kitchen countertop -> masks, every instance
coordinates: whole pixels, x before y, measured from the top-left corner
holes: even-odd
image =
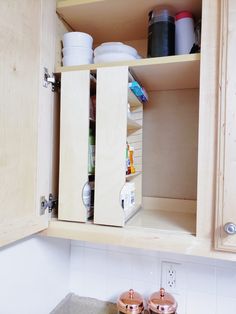
[[[71,293],[66,296],[50,314],[116,314],[118,313],[117,309],[116,304],[109,302],[102,301],[92,298],[85,297],[81,297]],[[144,314],[148,314],[148,310],[145,310]]]
[[[50,314],[117,314],[117,311],[116,306],[114,303],[106,302],[91,298],[84,297],[80,297],[74,294],[68,294],[70,295],[66,296]]]

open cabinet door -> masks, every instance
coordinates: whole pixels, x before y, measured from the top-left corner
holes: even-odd
[[[48,67],[49,72],[53,72],[55,50],[54,46],[55,32],[55,1],[41,0],[13,0],[9,1],[0,1],[0,128],[0,246],[7,244],[47,228],[49,215],[40,213],[40,196],[48,197],[51,190],[52,146],[53,142],[52,133],[52,121],[54,96],[50,88],[43,88],[43,67]]]

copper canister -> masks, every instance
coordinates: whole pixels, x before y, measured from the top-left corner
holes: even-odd
[[[166,293],[164,288],[161,288],[160,291],[153,293],[150,297],[148,301],[148,309],[150,314],[177,314],[176,309],[177,311],[177,303],[172,295],[168,293]]]
[[[136,292],[132,289],[130,289],[130,290],[121,294],[117,302],[118,313],[121,314],[125,313],[126,314],[143,314],[144,312],[144,301],[141,295],[137,292]]]

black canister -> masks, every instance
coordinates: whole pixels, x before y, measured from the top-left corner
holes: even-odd
[[[149,15],[148,41],[148,57],[157,57],[175,55],[175,20],[169,9],[165,8],[156,8],[150,12]]]

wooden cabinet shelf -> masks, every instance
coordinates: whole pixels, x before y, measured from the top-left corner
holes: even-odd
[[[57,4],[57,12],[70,27],[74,30],[85,32],[91,34],[96,43],[111,41],[123,41],[143,39],[147,37],[148,29],[148,14],[155,6],[162,5],[172,5],[174,12],[185,10],[192,12],[197,19],[201,14],[201,0],[181,0],[177,1],[159,0],[146,0],[142,1],[132,0],[121,0],[117,1],[103,0],[59,0]]]
[[[126,180],[131,180],[135,177],[142,174],[142,172],[135,172],[135,173],[127,175],[126,176]]]
[[[196,213],[176,212],[170,211],[154,210],[142,209],[127,223],[127,227],[138,227],[148,229],[153,229],[153,230],[157,229],[161,231],[176,232],[185,234],[189,234],[196,235],[196,223],[195,225],[196,217]]]
[[[130,105],[132,110],[143,106],[142,102],[140,101],[130,89],[128,89],[128,102]]]
[[[85,70],[97,70],[98,68],[124,66],[128,66],[133,74],[138,78],[147,91],[152,91],[181,89],[198,88],[199,86],[200,64],[200,53],[194,54],[173,56],[153,58],[149,58],[130,61],[114,62],[110,63],[96,64],[82,65],[78,66],[62,67],[57,68],[56,72],[61,72]]]
[[[131,130],[137,130],[143,127],[142,126],[142,125],[138,123],[134,120],[130,118],[127,118],[127,125],[128,131]]]

